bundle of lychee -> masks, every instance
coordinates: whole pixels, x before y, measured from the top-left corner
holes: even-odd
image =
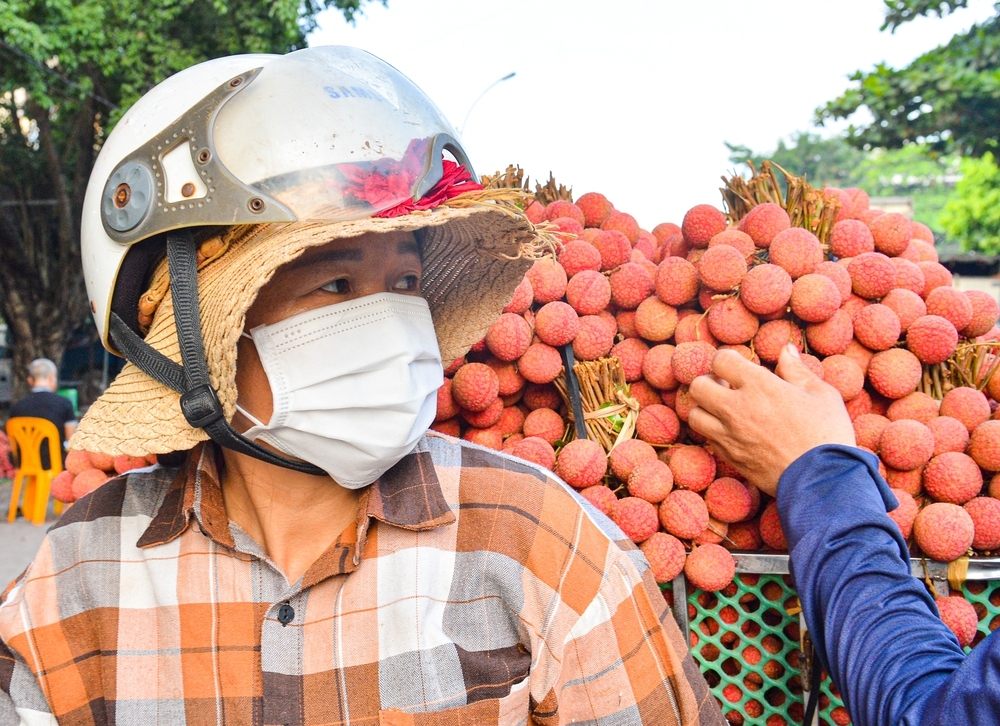
[[[859,446],[879,455],[884,475],[902,504],[891,516],[917,552],[942,562],[1000,547],[1000,421],[993,418],[1000,390],[996,299],[982,292],[954,290],[951,273],[939,263],[930,229],[899,214],[872,209],[862,189],[813,189],[793,176],[780,188],[755,177],[745,189],[729,184],[728,213],[706,204],[688,210],[680,226],[666,222],[647,232],[600,193],[536,201],[526,210],[532,221],[559,230],[563,240],[554,256],[536,261],[487,335],[465,356],[448,364],[433,428],[550,468],[609,517],[642,549],[661,583],[684,571],[695,586],[714,591],[731,582],[735,565],[729,550],[785,551],[786,545],[774,503],[738,475],[685,423],[693,404],[687,389],[694,378],[709,372],[715,351],[727,347],[772,370],[784,345],[795,344],[807,366],[841,393],[856,427]],[[632,404],[637,412],[632,428],[606,448],[593,437],[575,438],[560,348],[569,345],[577,362],[617,359],[626,383],[604,405]]]
[[[69,452],[66,457],[64,470],[54,478],[51,484],[50,493],[53,498],[64,503],[72,503],[88,494],[112,478],[133,470],[149,466],[156,463],[156,454],[145,457],[135,457],[124,455],[114,457],[106,454],[73,450]]]

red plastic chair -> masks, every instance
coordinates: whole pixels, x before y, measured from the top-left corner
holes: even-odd
[[[52,479],[62,471],[61,440],[56,426],[46,419],[34,417],[14,417],[7,420],[6,429],[15,459],[20,464],[15,473],[7,522],[15,522],[19,505],[24,517],[37,526],[45,522]],[[50,465],[48,469],[42,467],[41,454],[43,443],[47,438]],[[61,503],[57,501],[54,512],[58,515],[62,509]],[[20,502],[23,488],[23,503]]]

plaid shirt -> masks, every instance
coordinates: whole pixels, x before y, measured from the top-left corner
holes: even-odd
[[[362,495],[357,527],[348,527],[297,583],[289,584],[261,547],[226,517],[212,445],[195,448],[182,470],[156,467],[116,478],[73,506],[50,531],[31,567],[5,592],[0,617],[0,722],[12,703],[23,724],[265,724],[383,724],[387,725],[569,723],[725,724],[641,556],[611,523],[548,472],[518,459],[433,433]]]

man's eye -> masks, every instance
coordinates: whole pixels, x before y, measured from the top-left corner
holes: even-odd
[[[338,278],[328,283],[320,288],[326,291],[337,294],[348,294],[351,290],[350,281],[346,278]]]
[[[415,275],[408,275],[399,279],[399,280],[394,286],[394,290],[415,291],[419,290],[419,278]]]

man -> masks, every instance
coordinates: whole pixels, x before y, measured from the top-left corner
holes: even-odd
[[[78,502],[50,533],[37,558],[0,604],[0,688],[23,723],[95,724],[321,724],[724,723],[641,556],[610,523],[544,469],[431,431],[444,360],[453,361],[480,339],[546,244],[507,191],[478,186],[450,127],[420,90],[388,65],[359,50],[311,48],[286,56],[245,56],[211,61],[178,74],[142,98],[119,123],[100,153],[85,205],[82,257],[98,330],[131,361],[80,424],[73,446],[111,454],[183,453],[179,468],[158,467],[114,480]]]
[[[54,424],[60,436],[60,450],[65,451],[65,444],[72,436],[77,427],[76,415],[71,402],[66,398],[56,393],[58,370],[54,362],[48,359],[42,358],[31,361],[29,365],[27,381],[32,391],[12,407],[9,417],[34,417],[46,419]],[[50,466],[48,445],[43,445],[41,452],[42,465],[46,467]]]
[[[790,554],[791,570],[819,658],[843,696],[855,726],[1000,724],[1000,639],[994,632],[967,656],[937,614],[936,606],[922,582],[911,576],[906,543],[886,513],[898,504],[879,472],[877,458],[855,447],[854,429],[839,392],[811,373],[790,345],[779,358],[776,375],[730,351],[719,351],[714,360],[713,375],[694,380],[689,391],[698,405],[690,414],[690,426],[710,439],[714,446],[764,492],[775,495]]]

